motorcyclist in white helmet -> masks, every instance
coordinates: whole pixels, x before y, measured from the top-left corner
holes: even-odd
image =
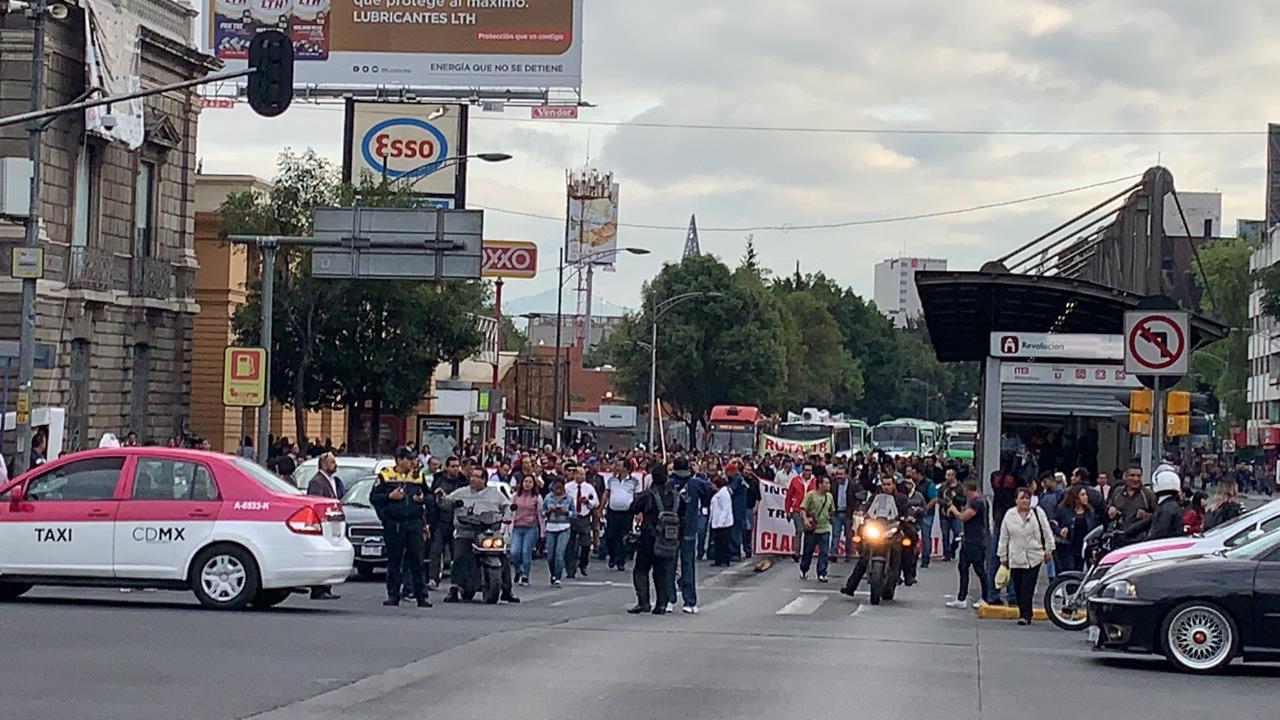
[[[1157,506],[1150,519],[1150,525],[1146,538],[1150,540],[1181,536],[1184,532],[1181,501],[1182,485],[1180,476],[1172,469],[1163,468],[1156,471],[1153,476],[1152,489],[1157,499]]]

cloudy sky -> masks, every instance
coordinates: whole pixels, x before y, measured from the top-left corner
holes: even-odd
[[[1268,0],[1139,0],[1059,3],[1030,0],[586,0],[584,97],[600,107],[583,111],[581,121],[532,121],[524,108],[473,115],[470,149],[510,151],[515,161],[471,168],[470,202],[493,209],[562,217],[565,168],[591,164],[614,173],[622,187],[620,222],[681,228],[697,213],[703,250],[735,264],[744,252],[744,232],[715,228],[809,225],[928,213],[1048,193],[1136,174],[1159,162],[1171,169],[1179,189],[1223,192],[1224,231],[1233,232],[1236,218],[1259,218],[1264,205],[1265,123],[1280,119],[1280,102],[1268,92],[1280,66],[1280,48],[1272,36],[1280,8]],[[756,231],[755,244],[765,265],[779,272],[821,270],[869,297],[875,261],[902,254],[947,258],[955,269],[973,269],[1114,193],[1120,185],[1030,203],[943,218],[825,230]],[[202,114],[199,151],[206,172],[273,174],[273,158],[284,146],[310,147],[341,161],[341,107],[297,104],[279,119],[258,119],[246,107]],[[598,276],[597,290],[616,305],[635,306],[642,282],[682,253],[684,231],[622,228],[621,244],[649,248],[652,256],[622,258],[617,273]],[[508,298],[554,293],[556,248],[563,238],[563,222],[489,211],[485,220],[487,238],[537,240],[545,270],[538,279],[507,283]],[[635,123],[794,128],[942,129],[1028,131],[1250,131],[1245,135],[917,135],[648,128]]]

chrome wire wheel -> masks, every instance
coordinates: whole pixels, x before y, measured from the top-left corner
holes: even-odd
[[[235,557],[225,554],[219,554],[212,557],[206,562],[201,571],[201,582],[204,592],[211,598],[220,602],[231,602],[238,598],[245,590],[248,574],[243,564]]]
[[[1194,605],[1177,611],[1168,623],[1166,634],[1167,647],[1172,659],[1184,668],[1195,671],[1211,671],[1230,662],[1234,647],[1233,627],[1229,619],[1218,609],[1204,605]]]

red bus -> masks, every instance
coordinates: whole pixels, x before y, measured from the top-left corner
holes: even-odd
[[[719,405],[710,409],[709,430],[705,446],[707,450],[720,453],[746,455],[755,453],[759,440],[758,436],[761,416],[759,408],[751,406]]]

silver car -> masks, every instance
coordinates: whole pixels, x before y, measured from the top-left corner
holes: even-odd
[[[363,478],[377,475],[383,468],[395,466],[395,461],[389,458],[380,458],[356,456],[338,456],[338,463],[337,476],[347,488],[351,488],[353,484]],[[295,485],[305,491],[310,480],[315,476],[319,469],[319,458],[310,458],[298,466],[291,477]]]

